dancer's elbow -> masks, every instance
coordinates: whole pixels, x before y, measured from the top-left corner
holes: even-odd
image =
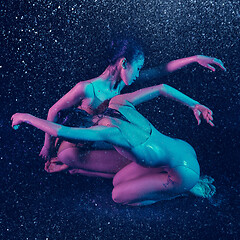
[[[53,105],[48,111],[48,117],[50,117],[51,119],[51,117],[56,115],[59,111],[59,109],[55,106]]]

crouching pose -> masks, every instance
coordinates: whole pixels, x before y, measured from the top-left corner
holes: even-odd
[[[70,141],[104,141],[111,144],[122,156],[132,162],[120,170],[113,178],[113,187],[112,197],[115,202],[135,206],[152,204],[158,201],[174,198],[183,195],[189,191],[196,195],[205,197],[209,197],[213,195],[215,191],[215,187],[211,185],[212,179],[210,178],[200,179],[200,170],[195,151],[187,142],[179,139],[174,139],[164,135],[157,130],[151,123],[136,110],[134,106],[159,96],[161,95],[169,97],[178,101],[186,105],[192,109],[199,125],[202,117],[212,126],[214,126],[211,110],[171,87],[165,84],[155,86],[142,89],[135,92],[116,96],[111,100],[107,109],[102,115],[94,116],[95,125],[89,128],[74,128],[64,126],[23,113],[17,113],[12,116],[12,127],[15,127],[23,122],[34,126],[53,136],[66,139]],[[68,163],[70,167],[72,163]]]

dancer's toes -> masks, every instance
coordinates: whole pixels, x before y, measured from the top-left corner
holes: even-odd
[[[57,160],[57,158],[53,158],[55,159],[51,159],[51,161],[47,161],[45,164],[45,168],[44,166],[45,171],[47,171],[49,173],[58,172],[63,171],[69,168],[69,166]]]
[[[70,172],[68,173],[73,174],[77,174],[78,173],[77,169],[72,169],[68,171]]]

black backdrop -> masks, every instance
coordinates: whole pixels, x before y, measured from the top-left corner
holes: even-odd
[[[239,23],[240,18],[238,1],[197,1],[193,0],[181,1],[113,0],[71,1],[24,0],[1,2],[1,58],[0,68],[1,110],[0,122],[1,142],[1,188],[3,200],[1,202],[1,232],[3,239],[81,239],[87,238],[94,239],[135,239],[176,238],[193,239],[198,238],[213,239],[214,233],[210,230],[214,227],[218,229],[219,239],[237,239],[237,217],[239,190],[238,174],[239,170],[240,109],[239,90]],[[110,180],[73,176],[63,173],[49,175],[43,171],[44,162],[37,157],[43,143],[43,133],[31,127],[22,128],[16,133],[10,127],[10,116],[16,112],[27,112],[45,119],[48,109],[62,96],[78,82],[94,77],[101,73],[107,65],[107,47],[111,38],[117,35],[130,35],[140,40],[144,48],[146,57],[144,68],[156,66],[174,59],[200,54],[219,58],[224,62],[227,72],[223,72],[218,67],[214,73],[200,66],[195,63],[168,76],[141,84],[136,84],[124,90],[124,92],[165,82],[212,109],[216,127],[212,128],[203,122],[199,127],[191,111],[184,106],[161,97],[143,105],[138,108],[162,133],[188,141],[196,150],[203,175],[207,174],[215,178],[218,193],[212,201],[192,198],[176,200],[138,209],[120,206],[112,202],[111,197],[112,184]],[[198,228],[206,230],[199,232]]]

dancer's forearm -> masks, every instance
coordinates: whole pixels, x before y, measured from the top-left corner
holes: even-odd
[[[192,63],[197,62],[197,55],[195,56],[193,56],[179,59],[171,61],[166,64],[162,64],[156,67],[151,68],[144,70],[142,70],[138,79],[138,82],[141,83],[147,81],[149,81],[156,78],[160,78],[179,69]]]
[[[57,116],[58,111],[55,110],[54,112],[51,108],[48,113],[47,120],[51,122],[55,122],[55,120]],[[51,144],[51,135],[47,133],[45,133],[45,136],[44,145],[46,148],[50,148]]]
[[[58,137],[58,132],[60,128],[65,127],[60,125],[47,120],[41,119],[29,114],[26,114],[23,120],[23,122],[24,122],[33,126],[43,131],[49,135],[56,137]]]
[[[179,69],[192,63],[196,62],[197,58],[197,56],[190,56],[192,57],[188,57],[184,58],[171,61],[166,65],[166,70],[171,73],[172,72],[173,72]]]
[[[160,89],[160,94],[166,97],[170,98],[179,102],[191,108],[195,108],[193,107],[197,106],[195,105],[200,103],[196,101],[184,94],[170,86],[165,84],[164,83]]]
[[[135,106],[142,103],[163,95],[164,96],[175,100],[191,108],[194,108],[196,104],[200,104],[198,102],[192,99],[186,95],[175,89],[165,84],[161,84],[155,86],[141,89],[132,93],[130,93],[122,95],[123,98],[130,102]]]
[[[117,144],[119,143],[118,135],[122,136],[121,135],[120,132],[117,127],[95,126],[88,128],[76,128],[68,127],[45,120],[35,117],[29,114],[22,114],[21,121],[31,125],[53,136],[71,140],[84,141],[110,141]],[[12,124],[15,125],[17,124]]]
[[[87,96],[87,97],[91,97],[92,91],[92,86],[89,84],[87,84],[82,82],[80,83],[79,83],[72,89],[59,100],[50,108],[48,113],[47,120],[53,122],[55,122],[57,117],[58,112],[64,109],[67,109],[77,104],[84,98]],[[51,140],[51,136],[47,133],[45,135],[45,139],[44,146],[48,148],[50,147]]]
[[[50,148],[51,144],[51,135],[50,135],[47,133],[45,133],[45,136],[44,145],[46,148]]]

